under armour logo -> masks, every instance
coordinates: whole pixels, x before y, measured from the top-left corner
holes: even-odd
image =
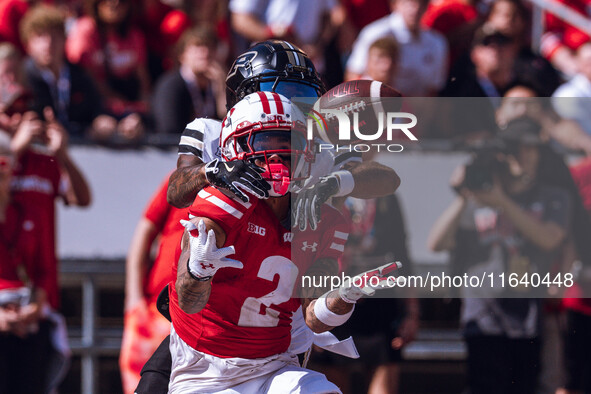
[[[311,249],[311,252],[316,252],[318,244],[315,241],[312,245],[308,245],[308,242],[306,241],[303,242],[302,251],[306,251],[307,249]]]
[[[202,262],[201,264],[200,262],[202,269],[210,268],[213,269],[216,267],[212,264],[206,264]]]

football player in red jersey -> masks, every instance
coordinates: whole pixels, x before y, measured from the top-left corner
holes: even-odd
[[[288,351],[292,315],[302,305],[306,323],[314,332],[324,332],[345,322],[353,312],[355,301],[364,294],[359,288],[351,286],[328,292],[323,288],[303,289],[298,286],[303,275],[313,277],[338,275],[338,259],[346,242],[348,227],[341,215],[329,206],[324,206],[321,232],[290,232],[290,186],[298,177],[291,169],[305,167],[292,161],[308,160],[308,141],[296,131],[300,118],[297,111],[286,98],[275,93],[259,92],[247,96],[230,111],[224,122],[220,143],[225,169],[230,172],[243,161],[254,163],[270,186],[270,199],[258,199],[251,196],[248,203],[211,186],[201,190],[190,209],[191,220],[182,222],[186,228],[174,283],[170,287],[170,309],[172,320],[170,347],[173,361],[169,393],[232,390],[236,392],[288,392],[292,389],[304,392],[341,392],[320,373],[300,368],[296,355]]]
[[[170,204],[179,208],[188,207],[201,189],[211,184],[230,191],[246,201],[251,194],[259,198],[268,198],[269,186],[261,178],[259,173],[247,162],[237,162],[232,172],[228,172],[221,159],[219,147],[220,121],[198,118],[186,126],[180,139],[177,169],[170,177],[167,198]],[[228,74],[226,96],[228,109],[248,94],[259,91],[275,92],[289,97],[320,97],[326,90],[311,61],[305,53],[288,42],[279,40],[268,40],[254,45],[237,58]],[[367,187],[367,181],[359,182],[356,188],[376,196],[394,192],[401,181],[392,169],[374,162],[361,162],[361,153],[345,152],[334,158],[334,163],[320,165],[316,164],[316,178],[340,171],[350,172],[354,179],[371,179],[371,187]],[[149,394],[166,392],[168,382],[166,378],[170,373],[170,356],[167,337],[141,371],[142,378],[135,392]],[[339,187],[335,189],[335,176],[318,187],[318,195],[322,195],[324,201],[334,194],[347,194],[343,186],[354,187],[352,182],[339,182]],[[299,338],[292,343],[294,352],[302,352],[309,348],[310,336],[308,330],[301,326],[292,333]],[[313,220],[317,222],[319,218],[312,219],[311,211],[306,209],[303,221]],[[241,193],[246,189],[253,193]],[[375,185],[380,190],[372,190]],[[324,214],[317,209],[316,214]]]

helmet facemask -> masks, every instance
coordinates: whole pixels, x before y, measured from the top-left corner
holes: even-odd
[[[306,166],[309,159],[308,144],[301,132],[291,132],[291,129],[274,127],[274,125],[266,124],[268,126],[254,127],[245,132],[236,133],[235,143],[237,144],[236,151],[240,152],[238,156],[239,159],[246,160],[258,166],[267,169],[260,175],[271,185],[270,196],[275,197],[283,196],[289,192],[293,182],[303,180],[294,175],[294,170],[302,166]]]
[[[294,183],[307,179],[314,157],[312,153],[311,143],[306,139],[306,119],[302,112],[288,99],[280,94],[267,92],[257,92],[247,96],[233,107],[228,113],[222,124],[222,130],[220,138],[220,146],[223,159],[227,161],[238,160],[248,161],[264,169],[262,176],[271,185],[271,195],[276,197],[284,195],[293,189]]]

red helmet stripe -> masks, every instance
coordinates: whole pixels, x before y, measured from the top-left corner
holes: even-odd
[[[263,92],[257,92],[260,98],[263,108],[263,112],[267,114],[270,114],[270,106],[269,101],[265,93]]]
[[[275,103],[278,114],[284,114],[284,110],[282,101],[278,94],[273,92],[274,93],[271,93]]]

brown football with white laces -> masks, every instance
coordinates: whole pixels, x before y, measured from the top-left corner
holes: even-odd
[[[348,143],[358,141],[353,130],[355,119],[357,123],[357,128],[362,135],[370,135],[379,134],[379,125],[378,116],[384,117],[383,128],[386,123],[384,114],[390,112],[398,112],[402,105],[402,95],[395,89],[378,81],[368,80],[350,80],[342,83],[331,89],[319,98],[313,107],[312,116],[315,120],[315,129],[321,139],[335,143]],[[323,110],[338,110],[347,114],[350,120],[351,134],[351,140],[340,140],[339,135],[339,123],[335,115],[323,113]]]

